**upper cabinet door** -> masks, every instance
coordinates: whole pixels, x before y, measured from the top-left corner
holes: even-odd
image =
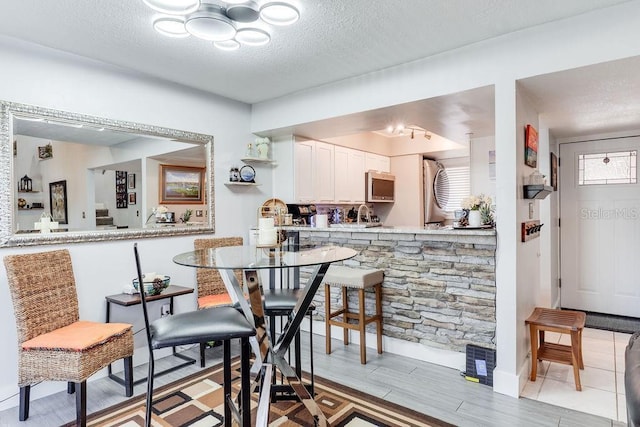
[[[390,172],[390,159],[388,156],[384,156],[372,153],[366,153],[366,158],[365,156],[366,162],[365,167],[366,171],[373,170],[383,172]]]
[[[335,199],[337,203],[359,203],[365,201],[365,152],[344,147],[336,146],[334,150],[335,164]]]
[[[315,144],[315,194],[317,202],[334,202],[334,145],[316,141]]]
[[[334,175],[335,183],[334,187],[335,191],[335,201],[338,203],[346,203],[352,201],[351,187],[349,181],[349,153],[351,150],[347,148],[339,146],[335,146],[334,151],[334,162],[335,166]]]
[[[295,160],[295,198],[298,203],[311,203],[315,201],[314,182],[315,160],[314,156],[315,146],[315,141],[301,141],[294,144]]]
[[[349,157],[349,172],[350,180],[349,178],[351,196],[352,202],[364,203],[365,199],[365,152],[354,150],[350,150]]]

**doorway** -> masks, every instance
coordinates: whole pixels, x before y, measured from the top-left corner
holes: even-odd
[[[637,178],[636,156],[640,151],[640,136],[561,144],[560,191],[560,247],[561,306],[564,308],[634,317],[640,317],[640,275],[638,271],[640,248],[640,185]]]

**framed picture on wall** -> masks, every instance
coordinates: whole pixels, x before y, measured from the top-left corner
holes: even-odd
[[[49,183],[50,209],[53,221],[57,221],[62,224],[68,224],[67,209],[67,199],[66,180]]]
[[[136,194],[135,192],[132,192],[128,193],[128,201],[129,205],[135,205],[136,203]]]
[[[115,188],[116,204],[116,208],[127,208],[128,204],[127,191],[127,171],[115,171]]]
[[[168,165],[160,165],[160,204],[196,204],[204,202],[204,176],[205,168]]]
[[[525,164],[533,168],[537,168],[537,159],[538,137],[538,133],[536,129],[531,125],[527,123],[525,130]]]
[[[135,189],[135,184],[136,186],[135,179],[135,174],[131,173],[132,174],[128,174],[128,189]]]

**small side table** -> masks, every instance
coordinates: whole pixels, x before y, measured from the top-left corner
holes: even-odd
[[[552,309],[536,307],[525,323],[529,325],[530,329],[532,360],[530,380],[535,382],[537,374],[537,360],[546,360],[566,364],[573,366],[576,390],[582,391],[579,373],[579,369],[584,369],[582,353],[582,332],[584,328],[586,316],[584,312]],[[545,331],[570,334],[571,338],[571,345],[558,344],[545,342],[544,337]]]
[[[106,322],[109,323],[110,319],[111,304],[115,304],[126,307],[137,305],[141,304],[140,294],[128,294],[122,293],[105,297],[107,305],[106,308]],[[146,302],[169,299],[169,314],[173,314],[173,301],[174,297],[182,295],[190,294],[194,292],[193,288],[171,285],[166,288],[161,294],[153,296],[147,296]],[[173,356],[185,360],[185,362],[162,371],[156,373],[155,376],[159,376],[176,370],[196,362],[194,359],[176,352],[176,348],[173,346]],[[109,377],[121,385],[125,385],[124,380],[112,373],[112,368],[110,363],[108,366],[108,373]],[[146,377],[133,381],[133,384],[136,385],[146,381]]]

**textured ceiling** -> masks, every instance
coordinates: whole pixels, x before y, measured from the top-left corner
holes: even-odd
[[[244,47],[237,51],[225,52],[200,39],[170,39],[157,34],[150,25],[156,14],[140,0],[1,0],[0,5],[0,34],[97,60],[162,79],[248,103],[263,101],[375,71],[530,27],[625,2],[620,0],[291,0],[301,11],[301,20],[292,26],[272,28],[272,43],[261,47]],[[640,121],[640,99],[634,96],[640,87],[640,61],[631,59],[525,79],[520,83],[547,122],[554,135],[559,138],[635,129]],[[407,122],[456,141],[464,141],[471,132],[477,137],[494,134],[493,90],[488,87],[457,94],[360,113],[315,123],[302,124],[286,131],[317,138],[338,136],[383,129],[395,117],[403,117]],[[459,111],[475,111],[460,116]],[[268,0],[256,0],[260,5]]]
[[[247,47],[231,52],[217,50],[211,43],[192,37],[185,39],[172,39],[156,34],[151,25],[155,13],[140,0],[1,0],[0,5],[0,33],[53,48],[139,71],[143,73],[248,103],[254,103],[396,65],[522,29],[623,2],[619,0],[406,0],[399,1],[365,0],[291,0],[301,10],[301,19],[293,26],[273,28],[271,44],[260,47]]]

